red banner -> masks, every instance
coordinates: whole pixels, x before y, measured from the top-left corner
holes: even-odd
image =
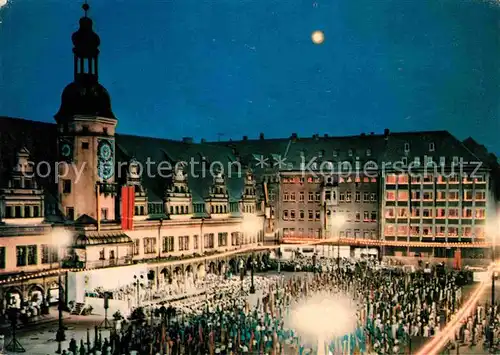
[[[134,186],[122,186],[121,200],[122,204],[121,219],[122,230],[133,230],[133,220],[135,205],[135,190]]]
[[[121,193],[121,222],[122,230],[127,230],[128,224],[128,212],[129,208],[128,203],[128,187],[126,186],[122,186]]]

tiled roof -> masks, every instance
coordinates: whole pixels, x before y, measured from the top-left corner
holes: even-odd
[[[160,177],[157,169],[160,162],[168,162],[172,166],[177,162],[183,161],[188,163],[187,172],[193,203],[203,203],[212,182],[212,176],[209,170],[202,174],[201,164],[202,158],[206,158],[207,167],[223,167],[230,201],[240,201],[244,185],[245,165],[249,163],[255,175],[275,170],[275,159],[286,158],[285,164],[292,163],[292,170],[299,170],[302,160],[308,161],[316,156],[319,164],[323,160],[335,162],[349,161],[362,163],[370,160],[378,163],[400,161],[405,155],[410,162],[416,157],[432,156],[435,162],[439,162],[439,157],[444,156],[449,163],[454,156],[462,158],[466,161],[482,161],[486,164],[492,160],[485,161],[489,155],[480,153],[480,149],[472,150],[467,142],[463,143],[446,131],[431,131],[427,132],[409,132],[338,137],[319,136],[304,138],[266,139],[206,143],[190,143],[181,141],[116,134],[116,161],[127,162],[134,157],[146,169],[147,160],[151,161],[153,175],[149,176],[143,171],[142,182],[148,193],[149,202],[162,202],[169,179]],[[0,117],[0,179],[9,173],[18,151],[23,148],[29,149],[33,161],[47,161],[52,167],[56,157],[57,133],[55,124],[45,123],[4,117]],[[241,177],[237,177],[233,165],[233,173],[230,177],[228,169],[231,164],[238,161],[243,165]],[[50,179],[46,179],[44,187],[55,196],[58,193]],[[262,169],[257,163],[260,156],[267,160],[268,169]],[[430,151],[429,143],[434,143],[434,151]],[[409,144],[409,151],[405,153],[405,143]]]

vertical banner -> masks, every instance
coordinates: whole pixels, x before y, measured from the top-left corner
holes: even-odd
[[[122,230],[127,230],[128,224],[128,219],[129,207],[128,203],[129,199],[128,192],[128,187],[126,186],[122,186],[121,193],[121,222]]]
[[[133,219],[135,207],[135,186],[129,186],[128,189],[128,230],[133,230]]]

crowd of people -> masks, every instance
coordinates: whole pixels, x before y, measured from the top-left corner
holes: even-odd
[[[92,344],[72,344],[71,351],[76,354],[197,354],[299,354],[316,353],[318,346],[324,346],[332,353],[352,354],[357,353],[396,354],[412,352],[412,338],[439,336],[442,327],[459,307],[462,301],[462,286],[467,283],[468,278],[464,273],[437,268],[408,273],[397,267],[387,267],[374,260],[360,262],[344,259],[339,264],[333,259],[297,258],[292,261],[277,264],[271,261],[262,268],[301,271],[310,271],[283,274],[276,272],[242,280],[229,274],[221,275],[207,275],[204,281],[206,293],[201,297],[191,297],[146,310],[139,308],[134,311],[130,319],[123,323],[120,329],[113,332],[109,340],[100,341],[98,336]],[[289,326],[288,317],[296,304],[316,293],[325,291],[331,294],[347,295],[355,304],[357,326],[348,334],[336,334],[322,344],[314,343]],[[488,326],[488,309],[479,311],[466,322],[458,336],[467,341],[480,337]],[[255,288],[255,294],[249,294],[252,284]],[[498,311],[495,306],[494,311],[498,320]]]

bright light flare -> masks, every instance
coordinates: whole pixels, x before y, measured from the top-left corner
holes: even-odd
[[[318,342],[327,341],[352,333],[356,330],[357,322],[356,312],[357,310],[355,302],[345,295],[339,294],[335,295],[325,292],[321,292],[307,298],[291,308],[290,315],[285,321],[285,326],[297,332],[305,341]]]
[[[9,0],[0,0],[0,8],[6,5],[8,1]]]
[[[73,233],[66,229],[62,228],[55,228],[51,234],[51,243],[56,246],[61,247],[71,246],[73,243]]]
[[[323,32],[318,30],[312,33],[311,38],[314,44],[322,44],[324,41],[325,37]]]

